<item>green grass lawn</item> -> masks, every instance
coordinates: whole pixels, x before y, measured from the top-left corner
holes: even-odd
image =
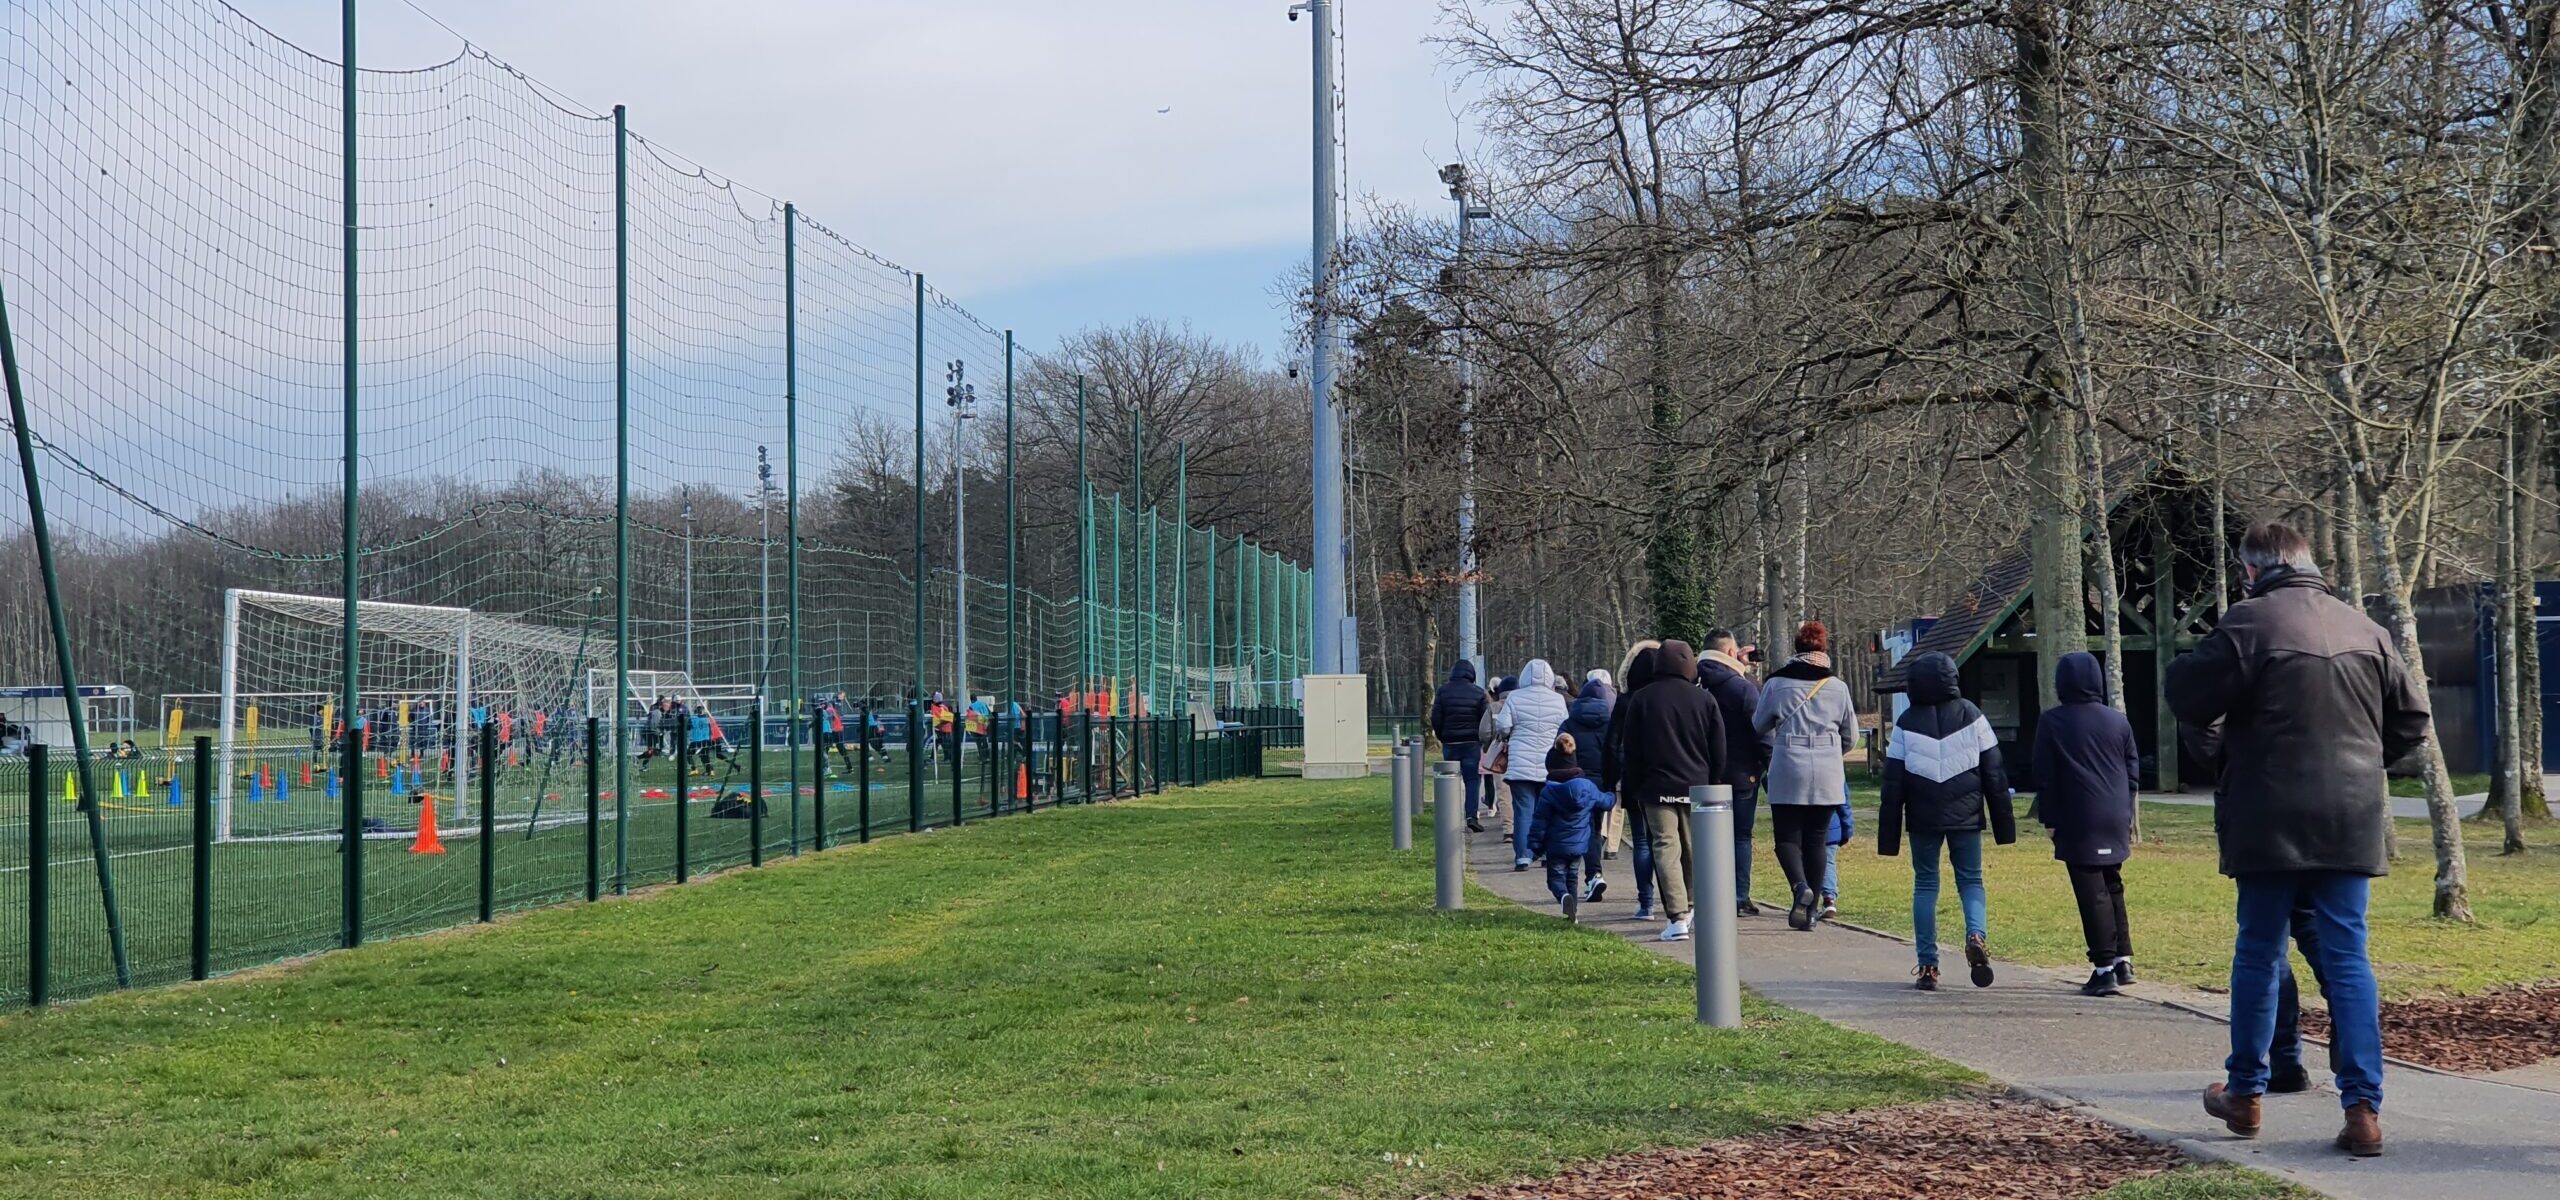
[[[2396,776],[2389,779],[2388,790],[2393,797],[2422,798],[2427,794],[2424,778],[2412,776]],[[2450,780],[2454,794],[2460,796],[2490,791],[2490,777],[2485,773],[2453,775]]]
[[[2376,884],[2370,919],[2372,956],[2385,997],[2475,992],[2497,985],[2560,978],[2560,830],[2538,830],[2524,855],[2500,856],[2497,826],[2465,823],[2474,924],[2463,927],[2431,918],[2433,861],[2425,821],[2402,821],[2399,830],[2404,857]],[[2232,883],[2218,874],[2210,807],[2150,804],[2143,806],[2144,838],[2124,871],[2136,962],[2144,976],[2218,988],[2226,984],[2232,932]],[[2085,964],[2085,949],[2068,882],[2041,827],[2024,821],[2024,796],[2020,797],[2021,841],[2010,847],[1987,847],[1985,868],[1993,951],[2015,961],[2056,966]],[[1909,853],[1889,860],[1874,853],[1875,794],[1859,793],[1859,838],[1840,852],[1843,919],[1907,935],[1911,930]],[[1955,942],[1962,928],[1951,876],[1946,877],[1941,904],[1940,937]],[[1755,868],[1755,890],[1766,896],[1784,888],[1760,882],[1779,878],[1764,849]]]
[[[257,976],[130,993],[0,1023],[0,1194],[45,1196],[612,1197],[1406,1196],[1549,1170],[1568,1160],[1749,1130],[1826,1110],[1925,1099],[1963,1087],[1966,1074],[1918,1053],[1754,1002],[1735,1033],[1697,1027],[1686,972],[1636,947],[1477,894],[1463,915],[1432,912],[1428,850],[1391,857],[1377,832],[1383,782],[1238,784],[880,841],[626,900],[529,911],[492,930],[376,944]],[[2153,1200],[2259,1192],[2150,1191]]]

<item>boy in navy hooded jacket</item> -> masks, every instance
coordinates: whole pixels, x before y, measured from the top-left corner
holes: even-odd
[[[1578,762],[1573,734],[1560,734],[1546,761],[1547,780],[1537,799],[1538,820],[1533,833],[1539,844],[1533,848],[1545,859],[1549,889],[1556,898],[1566,919],[1575,920],[1582,897],[1576,876],[1585,856],[1592,850],[1599,815],[1614,807],[1615,800],[1584,773]]]
[[[2132,981],[2131,952],[2120,869],[2131,853],[2139,764],[2134,732],[2125,715],[2106,703],[2100,663],[2092,654],[2077,652],[2064,656],[2056,667],[2058,705],[2040,716],[2032,754],[2038,790],[2034,815],[2051,831],[2055,858],[2066,866],[2082,922],[2092,974],[2082,989],[2087,996],[2111,995]]]

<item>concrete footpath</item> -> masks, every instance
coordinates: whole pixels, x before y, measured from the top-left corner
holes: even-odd
[[[2547,1200],[2560,1195],[2560,1091],[2394,1066],[2385,1075],[2385,1156],[2354,1160],[2330,1146],[2341,1120],[2337,1096],[2325,1081],[2312,1093],[2266,1098],[2264,1130],[2256,1141],[2233,1138],[2202,1112],[2198,1098],[2227,1054],[2227,1026],[2176,1003],[2220,1007],[2219,997],[2143,983],[2114,999],[2080,997],[2075,974],[1998,962],[1999,979],[1989,990],[1970,987],[1958,949],[1941,954],[1948,971],[1935,995],[1911,990],[1912,950],[1900,939],[1827,925],[1806,933],[1789,930],[1781,909],[1739,922],[1744,984],[1774,1002],[1924,1050],[2029,1092],[2076,1105],[2100,1119],[2181,1148],[2194,1157],[2232,1162],[2270,1173],[2339,1200]],[[1584,908],[1583,922],[1688,965],[1690,944],[1659,942],[1660,921],[1634,922],[1631,867],[1623,855],[1614,862],[1608,898]],[[1470,837],[1470,863],[1479,883],[1500,896],[1554,914],[1541,869],[1513,872],[1508,846],[1490,832]],[[1993,942],[1998,945],[1998,897],[1993,897]],[[2145,999],[2141,993],[2159,993],[2177,1004]]]

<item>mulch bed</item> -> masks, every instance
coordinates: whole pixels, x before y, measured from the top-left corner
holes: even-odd
[[[2028,1102],[1962,1099],[1834,1115],[1764,1134],[1712,1143],[1702,1147],[1634,1153],[1580,1165],[1551,1178],[1526,1180],[1468,1193],[1459,1200],[2017,1200],[2063,1200],[2094,1195],[2128,1179],[2160,1174],[2183,1163],[2178,1152],[2079,1115]]]
[[[2392,1056],[2450,1072],[2493,1072],[2526,1066],[2560,1055],[2560,981],[2499,989],[2470,997],[2389,1002],[2382,1005],[2381,1020],[2384,1049]],[[2329,1032],[2328,1013],[2306,1009],[2302,1014],[2302,1033],[2325,1040]]]

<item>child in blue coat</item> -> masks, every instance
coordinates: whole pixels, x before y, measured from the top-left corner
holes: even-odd
[[[1585,775],[1578,763],[1574,735],[1561,732],[1546,760],[1548,778],[1537,799],[1538,819],[1534,832],[1539,844],[1531,848],[1545,858],[1550,891],[1557,899],[1566,920],[1576,919],[1581,895],[1576,876],[1585,856],[1590,852],[1600,815],[1614,806],[1614,798]]]

